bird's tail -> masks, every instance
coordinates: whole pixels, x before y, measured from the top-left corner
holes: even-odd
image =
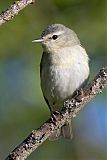
[[[63,138],[71,140],[73,136],[72,132],[71,119],[69,120],[59,129],[58,129],[51,134],[49,138],[49,140],[53,141],[59,139],[61,137],[65,137]]]

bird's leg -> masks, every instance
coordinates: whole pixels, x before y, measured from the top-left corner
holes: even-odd
[[[50,111],[51,115],[51,118],[52,122],[56,125],[56,115],[60,114],[59,111],[54,111],[53,109],[54,107],[49,106]]]
[[[81,96],[82,98],[84,93],[82,88],[78,89],[76,92],[75,99],[79,102],[83,101],[81,99]]]
[[[58,111],[55,111],[51,112],[51,120],[55,126],[57,123],[56,116],[60,114],[60,112]]]

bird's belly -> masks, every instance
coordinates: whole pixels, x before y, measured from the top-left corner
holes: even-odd
[[[44,69],[42,76],[42,80],[41,83],[43,92],[50,105],[51,106],[55,105],[61,107],[61,104],[62,106],[64,100],[68,98],[70,95],[71,97],[73,93],[85,80],[87,78],[86,75],[81,72],[80,67],[76,66],[68,66],[70,67],[63,66],[59,65],[61,66],[52,66],[49,68]],[[46,76],[47,74],[47,78]]]

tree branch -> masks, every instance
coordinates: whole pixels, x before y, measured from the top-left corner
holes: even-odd
[[[0,26],[4,24],[4,23],[9,21],[13,19],[13,17],[19,13],[19,11],[20,11],[30,4],[34,3],[35,0],[18,0],[20,1],[15,1],[11,6],[0,14]]]
[[[65,101],[62,109],[61,112],[54,112],[52,116],[39,128],[36,130],[32,131],[28,137],[16,148],[12,151],[6,159],[7,160],[23,160],[27,158],[32,152],[48,138],[51,134],[53,132],[58,128],[59,128],[64,124],[66,120],[75,116],[88,102],[98,94],[102,92],[102,90],[107,83],[107,67],[102,69],[101,69],[97,76],[96,76],[92,82],[85,87],[77,91],[77,94],[71,99],[67,99],[69,100]]]

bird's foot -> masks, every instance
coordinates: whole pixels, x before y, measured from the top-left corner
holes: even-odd
[[[58,111],[55,111],[51,112],[51,121],[52,121],[55,126],[57,121],[56,119],[56,116],[60,114],[60,112]]]
[[[81,88],[77,90],[75,96],[73,97],[77,100],[75,101],[81,102],[82,100],[82,96],[83,98],[84,93],[82,88]]]

